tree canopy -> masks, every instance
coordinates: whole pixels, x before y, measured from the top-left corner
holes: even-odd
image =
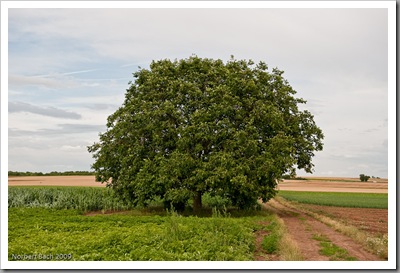
[[[315,124],[313,115],[307,110],[300,111],[298,105],[307,103],[303,99],[293,97],[297,93],[282,76],[283,72],[276,68],[269,72],[266,63],[232,59],[225,63],[221,60],[192,56],[186,59],[172,61],[167,59],[152,62],[149,69],[141,68],[133,74],[134,78],[126,92],[124,104],[114,113],[108,117],[106,132],[100,134],[100,141],[87,148],[96,160],[92,166],[96,173],[97,181],[106,183],[123,197],[137,204],[145,205],[155,197],[163,198],[168,204],[183,205],[193,197],[195,210],[201,207],[201,196],[206,192],[228,198],[236,207],[245,208],[253,206],[260,198],[265,202],[275,195],[278,181],[284,174],[295,173],[296,168],[312,173],[313,168],[312,159],[315,151],[322,150],[323,132]]]

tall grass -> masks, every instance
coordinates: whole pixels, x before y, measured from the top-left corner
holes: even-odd
[[[278,254],[281,261],[300,261],[304,260],[304,259],[298,246],[289,233],[287,227],[282,219],[275,214],[272,214],[269,216],[270,222],[264,229],[268,231],[268,235],[263,238],[262,244],[262,248],[269,254]]]
[[[67,209],[77,209],[83,211],[110,210],[124,210],[134,208],[131,204],[124,202],[114,195],[113,191],[108,188],[82,187],[9,187],[8,192],[8,208],[19,207],[42,208]]]
[[[280,238],[278,247],[281,260],[286,261],[302,261],[305,259],[304,258],[297,244],[293,239],[289,233],[289,232],[282,219],[275,215],[274,216],[276,217],[277,231],[278,234]]]
[[[82,211],[115,210],[126,210],[136,208],[130,204],[119,199],[110,188],[84,187],[76,187],[38,186],[21,186],[17,187],[9,187],[8,207],[28,207],[64,209],[78,209]],[[219,196],[211,196],[208,192],[202,196],[203,207],[210,215],[212,209],[217,209],[222,211],[231,206],[231,202],[226,198]],[[163,206],[163,199],[156,197],[148,202],[148,207],[159,207]],[[192,200],[189,200],[188,205],[190,208]]]

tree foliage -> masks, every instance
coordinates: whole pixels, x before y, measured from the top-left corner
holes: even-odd
[[[222,60],[204,59],[192,55],[189,59],[152,61],[149,69],[141,69],[133,74],[134,79],[126,93],[123,105],[114,113],[108,117],[106,132],[100,134],[100,141],[87,148],[96,161],[92,166],[96,173],[97,180],[106,183],[122,196],[135,203],[144,205],[156,196],[162,198],[168,203],[184,205],[192,197],[195,209],[201,207],[201,195],[207,192],[227,198],[235,205],[241,208],[252,207],[260,197],[264,202],[275,196],[277,181],[286,173],[295,173],[296,167],[312,173],[313,165],[311,161],[315,151],[322,150],[323,133],[316,125],[310,112],[306,110],[300,111],[297,105],[307,103],[302,99],[293,97],[296,92],[282,76],[283,72],[274,68],[271,73],[264,62],[255,65],[252,61],[230,59],[226,64]]]
[[[365,182],[367,182],[369,179],[371,177],[364,174],[360,174],[360,181]]]

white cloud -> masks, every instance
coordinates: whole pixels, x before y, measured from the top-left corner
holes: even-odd
[[[100,86],[100,83],[83,83],[83,86],[92,87],[96,87]]]
[[[27,103],[21,102],[9,102],[9,104],[8,109],[9,113],[16,113],[20,112],[31,113],[46,116],[58,118],[69,119],[80,119],[81,115],[76,113],[57,108],[50,106],[38,106]]]
[[[81,147],[80,145],[75,146],[67,145],[62,145],[60,149],[64,151],[80,151],[85,147]]]
[[[39,86],[49,88],[59,88],[65,86],[65,82],[63,83],[60,81],[54,78],[36,77],[29,76],[15,75],[9,75],[9,79],[8,77],[10,87],[11,86]]]

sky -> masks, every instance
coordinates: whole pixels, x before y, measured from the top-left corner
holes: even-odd
[[[99,140],[99,133],[106,131],[106,118],[122,105],[129,81],[133,80],[132,74],[140,68],[147,68],[152,60],[188,58],[193,54],[203,58],[229,60],[231,55],[238,59],[266,62],[271,70],[275,67],[285,71],[283,75],[297,92],[296,97],[305,99],[308,103],[301,109],[308,109],[325,135],[323,151],[317,152],[313,160],[315,176],[357,177],[362,173],[372,176],[388,177],[388,10],[383,8],[284,8],[199,9],[195,8],[145,9],[132,8],[118,9],[54,9],[10,8],[8,12],[8,169],[14,171],[54,171],[89,170],[94,162],[86,147]],[[302,171],[298,171],[298,175],[307,175]]]

